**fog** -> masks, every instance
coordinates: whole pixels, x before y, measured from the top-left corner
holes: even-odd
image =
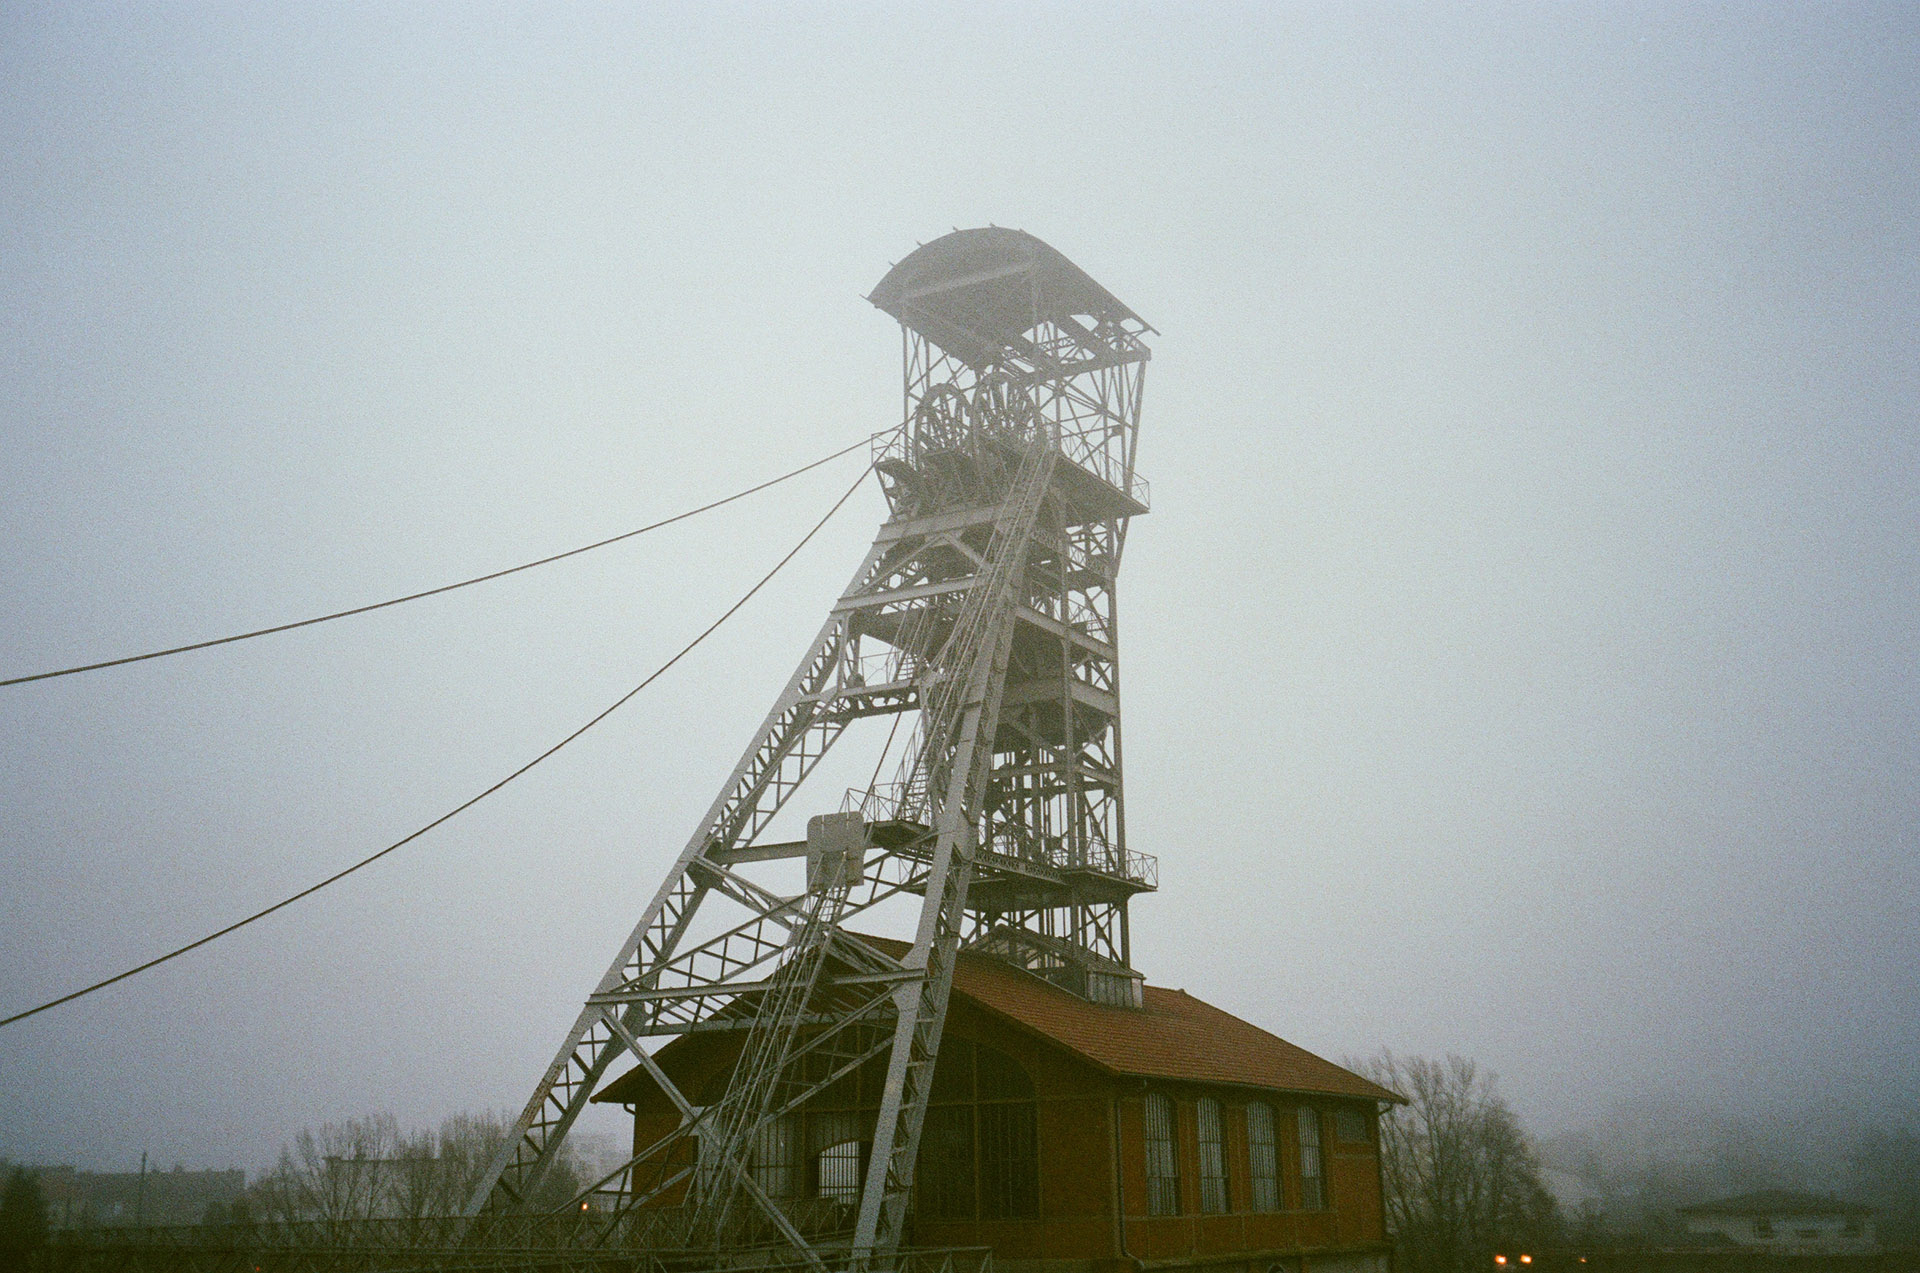
[[[1136,966],[1324,1055],[1462,1052],[1493,1070],[1529,1128],[1562,1133],[1649,1098],[1727,1113],[1914,1103],[1920,1085],[1920,117],[1920,23],[1909,8],[1142,6],[795,7],[59,6],[0,12],[0,677],[221,635],[432,586],[626,530],[812,461],[900,418],[898,328],[861,299],[895,259],[955,226],[1016,225],[1055,245],[1155,326],[1140,448],[1154,509],[1132,526],[1120,587],[1129,844],[1160,857],[1162,888],[1133,907]],[[376,1109],[422,1124],[459,1109],[518,1108],[885,516],[870,484],[734,622],[603,726],[501,794],[364,872],[227,940],[0,1032],[0,1155],[90,1167],[262,1165],[299,1128]],[[750,500],[583,558],[394,610],[180,657],[0,691],[0,1016],[21,1010],[190,940],[373,852],[510,772],[633,686],[764,573],[859,472],[852,456]]]

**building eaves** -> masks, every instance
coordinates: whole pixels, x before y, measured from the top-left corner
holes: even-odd
[[[955,966],[954,990],[984,1010],[1060,1046],[1114,1077],[1235,1086],[1293,1094],[1337,1096],[1404,1104],[1405,1097],[1180,990],[1145,986],[1143,1008],[1127,1008],[1091,1003],[1022,970],[984,955],[963,954]]]
[[[1847,1202],[1832,1196],[1781,1190],[1765,1190],[1678,1208],[1679,1213],[1689,1215],[1774,1216],[1871,1215],[1875,1209],[1860,1204]]]

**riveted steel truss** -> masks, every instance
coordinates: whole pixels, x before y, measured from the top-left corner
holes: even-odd
[[[1145,351],[1142,323],[1039,241],[977,230],[962,256],[934,257],[888,307],[905,332],[906,424],[877,448],[874,461],[892,512],[772,709],[584,1007],[468,1209],[481,1217],[523,1212],[593,1091],[622,1059],[645,1071],[678,1115],[678,1124],[580,1196],[611,1217],[646,1215],[667,1247],[737,1252],[773,1243],[814,1273],[891,1266],[909,1213],[918,1141],[958,950],[969,944],[1103,1003],[1137,1002],[1138,980],[1128,968],[1127,900],[1157,883],[1153,860],[1126,850],[1122,799],[1115,580],[1129,516],[1145,510],[1145,488],[1132,473]],[[767,1161],[789,1117],[858,1073],[884,1074],[877,1113],[855,1132],[870,1148],[856,1191],[807,1197]],[[766,843],[761,836],[853,722],[878,715],[911,725],[890,780],[849,792],[835,815],[813,817],[805,841]],[[719,1096],[681,1091],[653,1054],[674,1039],[713,1031],[739,1041],[729,1078]],[[918,904],[913,930],[890,942],[860,936],[862,918],[903,897]],[[805,858],[805,891],[774,884],[770,864]],[[966,325],[974,310],[995,320],[987,334]]]

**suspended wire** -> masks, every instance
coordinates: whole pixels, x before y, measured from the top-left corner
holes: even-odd
[[[636,529],[532,561],[430,589],[366,605],[255,630],[144,653],[0,680],[0,688],[99,670],[213,647],[319,624],[430,597],[521,572],[605,547],[664,527],[736,501],[820,467],[869,443],[876,433],[816,461],[723,498]]]
[[[519,778],[592,729],[673,667],[750,601],[769,582],[804,548],[861,486],[872,469],[870,464],[810,530],[757,582],[701,632],[633,688],[549,748],[482,791],[399,840],[324,879],[257,912],[166,953],[110,977],[27,1010],[0,1019],[0,1029],[115,984],[195,950],[289,906],[370,865],[448,821]]]

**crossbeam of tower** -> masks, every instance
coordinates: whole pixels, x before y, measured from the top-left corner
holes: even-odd
[[[614,1218],[662,1245],[723,1253],[774,1244],[818,1271],[890,1267],[909,1215],[918,1147],[958,950],[973,947],[1097,1002],[1138,1007],[1141,982],[1130,966],[1127,902],[1157,884],[1155,862],[1126,848],[1122,797],[1115,580],[1129,518],[1147,509],[1134,468],[1148,326],[1059,252],[1018,230],[962,230],[923,246],[891,270],[868,299],[902,324],[906,427],[886,436],[874,457],[891,513],[787,684],[586,1004],[467,1207],[471,1215],[529,1211],[573,1124],[616,1062],[644,1069],[679,1114],[679,1125],[588,1190]],[[860,1072],[884,1073],[878,1107],[858,1138],[872,1146],[856,1188],[808,1197],[790,1169],[792,1116]],[[805,841],[769,842],[761,838],[853,722],[884,715],[914,722],[892,780],[852,792],[808,820]],[[654,1055],[674,1039],[719,1031],[739,1043],[720,1094],[682,1092]],[[913,929],[888,943],[861,934],[862,930],[917,898]],[[781,892],[777,863],[805,859],[805,891]]]

